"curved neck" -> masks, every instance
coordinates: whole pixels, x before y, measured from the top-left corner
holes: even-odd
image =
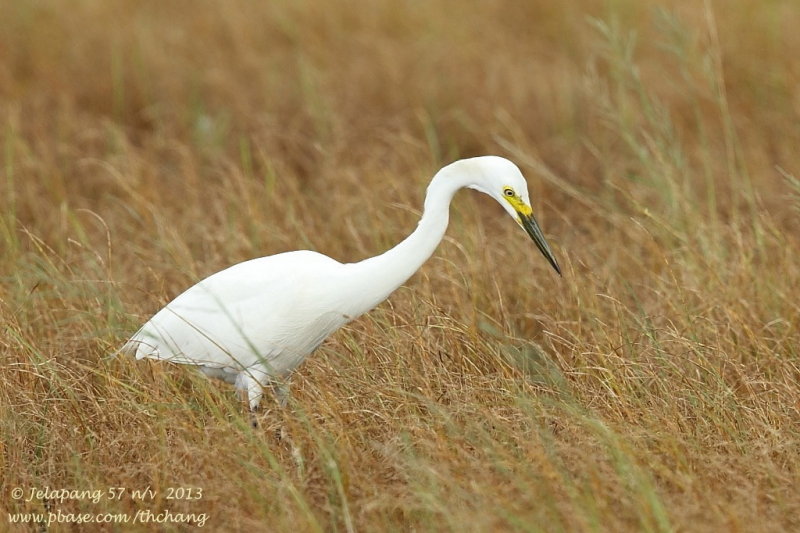
[[[468,185],[469,177],[450,172],[446,167],[435,175],[428,188],[424,205],[424,211],[416,229],[405,239],[394,247],[380,255],[349,265],[351,274],[357,286],[358,295],[354,302],[353,316],[367,312],[385,299],[413,275],[432,254],[444,236],[449,220],[449,205],[454,195],[459,189]]]

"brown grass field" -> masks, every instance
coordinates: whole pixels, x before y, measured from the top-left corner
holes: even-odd
[[[800,10],[795,0],[374,2],[246,1],[9,0],[0,8],[0,531],[194,531],[252,531],[467,531],[800,531]],[[334,335],[295,373],[289,409],[268,403],[255,429],[232,387],[171,364],[109,357],[152,313],[200,278],[242,260],[293,249],[314,249],[347,263],[380,253],[406,236],[416,225],[429,177],[453,159],[489,153],[510,157],[527,177],[538,218],[565,272],[559,279],[526,236],[492,200],[468,190],[455,196],[449,233],[431,260],[384,304]],[[140,514],[138,523],[78,524],[78,516],[107,520]],[[20,525],[21,515],[51,523]],[[96,502],[85,494],[54,491],[100,491]],[[167,522],[144,521],[144,511]]]

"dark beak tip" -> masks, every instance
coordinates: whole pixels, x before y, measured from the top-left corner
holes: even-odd
[[[560,277],[564,278],[560,268],[557,262],[552,251],[546,241],[543,234],[536,221],[532,216],[521,216],[520,219],[523,227],[532,239],[541,252]]]
[[[551,265],[560,277],[563,278],[563,275],[560,267],[557,262],[556,263],[554,259],[551,264]]]

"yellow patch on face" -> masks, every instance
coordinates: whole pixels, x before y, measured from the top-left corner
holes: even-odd
[[[529,217],[532,216],[532,208],[526,204],[524,200],[518,195],[516,193],[512,196],[505,194],[505,191],[512,190],[508,187],[504,189],[504,194],[503,196],[507,202],[508,201],[518,214]]]

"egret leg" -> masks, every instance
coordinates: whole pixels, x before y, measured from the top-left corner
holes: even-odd
[[[288,380],[278,380],[272,377],[266,370],[256,367],[251,367],[238,374],[236,381],[236,386],[240,393],[245,394],[250,408],[252,426],[258,426],[255,415],[260,405],[264,389],[268,384],[273,389],[276,399],[280,408],[283,409],[287,406],[289,394],[289,384]]]
[[[236,381],[236,388],[240,391],[245,394],[251,411],[255,411],[259,408],[260,401],[263,395],[263,389],[272,381],[269,375],[265,370],[255,367],[251,367],[241,371],[237,376]]]
[[[285,409],[288,403],[290,392],[290,384],[287,378],[286,380],[274,380],[272,383],[272,388],[279,406],[281,409]]]

